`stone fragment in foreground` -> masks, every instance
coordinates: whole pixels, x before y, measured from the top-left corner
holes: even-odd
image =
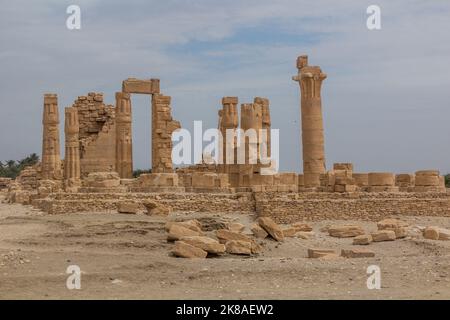
[[[257,219],[257,221],[262,228],[274,239],[277,241],[284,241],[284,238],[283,231],[279,225],[274,222],[271,218],[267,217],[261,217]]]
[[[245,227],[243,224],[235,222],[232,222],[228,224],[228,229],[233,232],[239,232],[237,233],[244,231]]]
[[[216,240],[205,236],[188,236],[181,238],[181,241],[185,242],[191,245],[199,248],[213,254],[220,254],[225,252],[225,245],[224,245],[220,243]]]
[[[284,237],[294,237],[297,232],[298,232],[296,228],[292,227],[288,227],[283,229],[283,233]]]
[[[337,255],[334,249],[325,249],[313,248],[309,248],[308,251],[308,258],[322,258],[328,255],[332,255],[336,256]]]
[[[298,231],[300,231],[309,232],[313,230],[313,229],[309,224],[301,222],[295,222],[297,223],[292,223],[294,224],[290,225]]]
[[[395,232],[397,240],[399,238],[405,238],[407,235],[407,230],[408,224],[402,220],[389,218],[379,221],[377,224],[378,230],[391,230]]]
[[[342,249],[341,252],[341,256],[347,258],[363,258],[374,257],[375,255],[375,253],[373,251],[365,249]]]
[[[147,211],[146,214],[149,215],[162,215],[166,216],[170,214],[172,210],[171,211],[171,207],[154,201],[153,201],[148,200],[143,202],[143,204]]]
[[[439,239],[437,240],[450,240],[450,230],[441,228],[439,228]]]
[[[207,254],[207,252],[199,248],[182,241],[176,241],[175,244],[174,249],[173,247],[172,252],[175,256],[185,258],[206,258]]]
[[[373,240],[371,235],[369,234],[367,235],[363,235],[357,236],[354,238],[353,239],[353,245],[366,245],[370,244]]]
[[[405,222],[401,220],[393,218],[388,218],[382,220],[377,223],[378,230],[386,230],[394,229],[400,227],[408,227],[408,223]]]
[[[375,242],[389,241],[393,241],[396,239],[396,235],[394,231],[390,230],[382,230],[371,233],[371,235],[374,243]]]
[[[117,209],[119,213],[130,214],[137,214],[139,211],[139,204],[134,202],[129,201],[127,202],[119,202],[117,208]]]
[[[216,235],[219,240],[220,243],[226,243],[227,241],[234,240],[244,241],[251,242],[252,240],[251,238],[243,234],[224,229],[219,229],[216,231]]]
[[[201,223],[197,220],[196,219],[192,219],[192,220],[183,221],[177,222],[179,221],[168,221],[165,226],[165,230],[168,231],[170,230],[171,226],[177,224],[197,232],[202,233]]]
[[[339,226],[331,226],[328,230],[329,235],[333,237],[344,238],[349,237],[353,237],[361,235],[364,235],[365,233],[364,229],[359,226],[355,225],[343,225]]]
[[[178,224],[174,224],[170,227],[167,239],[170,241],[174,241],[179,240],[184,237],[193,236],[200,236],[201,234],[197,231],[192,230],[182,225]]]
[[[438,240],[450,240],[450,230],[434,226],[430,226],[430,227],[425,228],[423,232],[423,235],[425,239]]]
[[[262,228],[257,224],[253,224],[251,227],[251,230],[256,238],[265,239],[268,235],[268,233]]]
[[[235,240],[231,240],[226,242],[225,247],[226,245],[226,252],[233,254],[247,255],[251,255],[252,253],[252,246],[251,242],[245,241]]]
[[[298,232],[297,232],[295,236],[298,238],[302,239],[306,239],[306,240],[314,237],[315,235],[315,233],[311,231],[312,232],[300,231]]]

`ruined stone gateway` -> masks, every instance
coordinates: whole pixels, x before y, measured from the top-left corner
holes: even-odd
[[[51,214],[78,212],[116,211],[125,205],[130,210],[146,210],[150,201],[153,210],[158,210],[158,204],[179,212],[255,213],[260,216],[269,216],[279,223],[289,223],[300,220],[343,219],[378,220],[388,216],[405,214],[410,215],[450,216],[450,199],[442,177],[437,170],[419,170],[413,174],[407,173],[372,172],[366,173],[355,172],[352,163],[336,163],[328,172],[325,166],[324,132],[322,116],[321,87],[326,75],[319,66],[310,66],[306,55],[297,58],[298,74],[292,78],[300,85],[301,132],[303,153],[303,173],[287,172],[265,175],[260,173],[264,165],[257,159],[256,163],[250,162],[246,152],[246,163],[217,164],[209,162],[175,169],[172,162],[172,133],[181,128],[181,124],[172,117],[171,97],[160,93],[160,80],[130,78],[123,81],[121,91],[115,94],[115,105],[104,104],[102,93],[92,92],[77,98],[72,106],[64,108],[65,155],[61,161],[59,136],[60,124],[57,94],[44,94],[43,118],[42,163],[23,171],[15,181],[0,181],[5,189],[7,185],[9,202],[30,204]],[[151,144],[152,148],[151,172],[133,179],[132,138],[132,115],[131,94],[151,94],[152,120]],[[243,103],[238,113],[238,97],[224,97],[219,112],[218,128],[223,134],[228,129],[270,129],[272,125],[270,115],[269,99],[255,96],[253,103]],[[228,157],[237,150],[225,148],[234,141],[223,141],[222,156]],[[247,141],[246,149],[260,147]],[[267,150],[270,156],[270,136]]]

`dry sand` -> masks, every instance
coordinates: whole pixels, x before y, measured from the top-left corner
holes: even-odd
[[[328,261],[306,258],[307,248],[314,247],[337,248],[353,248],[351,239],[339,239],[330,237],[319,230],[326,225],[345,221],[325,221],[312,223],[316,237],[308,240],[289,238],[282,244],[268,239],[264,241],[264,253],[255,257],[225,256],[202,260],[177,259],[168,254],[173,244],[167,243],[164,227],[167,218],[104,213],[53,215],[46,215],[27,206],[0,204],[0,299],[450,299],[450,241],[437,241],[409,238],[390,242],[374,243],[366,247],[376,252],[376,258],[347,259],[343,258]],[[202,213],[189,215],[172,214],[168,219],[199,218],[211,230],[220,227],[223,221],[236,220],[248,225],[255,217],[239,215],[232,216]],[[66,270],[69,265],[77,265],[82,269],[81,290],[68,290],[66,286]],[[437,225],[450,228],[450,218],[404,217],[406,221],[418,226]],[[366,283],[368,276],[366,270],[369,265],[378,265],[381,269],[381,290],[368,290]],[[377,225],[373,222],[353,221],[369,230],[375,230]]]

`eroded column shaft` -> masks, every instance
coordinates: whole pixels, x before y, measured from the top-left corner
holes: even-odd
[[[57,94],[44,94],[43,126],[42,160],[41,162],[42,178],[51,180],[56,179],[62,179],[60,151],[59,128],[59,115],[57,98]]]

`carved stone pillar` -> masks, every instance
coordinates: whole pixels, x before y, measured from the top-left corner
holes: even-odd
[[[59,128],[59,115],[57,99],[57,94],[45,94],[44,97],[43,124],[43,133],[42,156],[41,168],[42,172],[42,178],[48,180],[58,180],[62,178],[60,151]]]
[[[304,186],[308,188],[320,186],[320,174],[326,173],[325,163],[324,140],[321,95],[321,85],[326,76],[318,66],[308,66],[308,56],[300,56],[297,60],[298,75],[293,77],[294,80],[299,82],[301,93],[301,113],[302,135],[303,158]]]
[[[169,173],[173,172],[172,155],[172,132],[182,127],[180,123],[172,118],[171,111],[171,97],[156,93],[152,95],[152,173]]]
[[[131,102],[129,93],[120,92],[116,92],[116,170],[121,178],[128,179],[133,177],[132,140],[132,131],[131,127],[132,123]]]
[[[81,185],[80,180],[80,153],[79,132],[79,128],[78,109],[71,107],[65,109],[65,159],[64,163],[65,179],[65,185],[66,189],[75,188]]]

